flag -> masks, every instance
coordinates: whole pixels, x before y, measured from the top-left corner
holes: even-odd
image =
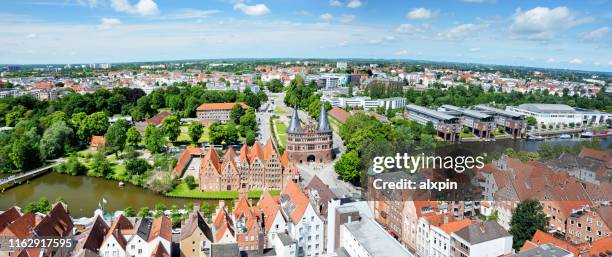
[[[104,197],[102,200],[103,204],[107,204],[107,201]]]

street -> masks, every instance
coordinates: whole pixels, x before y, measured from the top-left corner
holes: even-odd
[[[327,163],[316,163],[302,164],[298,165],[302,179],[302,183],[305,187],[312,179],[316,175],[326,184],[328,185],[337,196],[353,195],[359,192],[356,187],[339,179],[334,169],[334,163],[338,160],[345,149],[343,142],[338,134],[334,130],[333,137],[333,144],[336,157],[334,161]],[[270,116],[273,115],[276,107],[285,110],[290,114],[293,109],[285,105],[284,101],[285,93],[272,94],[268,92],[269,102],[271,105],[272,112],[267,112],[263,111],[257,112],[257,116],[259,125],[259,134],[258,139],[263,142],[264,142],[273,136],[270,125]],[[299,116],[302,121],[306,120],[308,116],[306,112],[299,110],[298,111]],[[279,115],[282,121],[288,123],[289,119],[288,114]],[[271,104],[273,99],[274,104]]]

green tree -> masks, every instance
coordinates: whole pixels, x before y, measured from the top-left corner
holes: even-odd
[[[87,167],[79,161],[78,157],[76,154],[72,154],[67,160],[66,162],[59,165],[54,168],[55,171],[59,173],[63,173],[75,176],[80,175],[84,175],[87,171]]]
[[[162,124],[161,129],[163,133],[170,141],[174,142],[180,134],[180,122],[177,116],[172,115],[165,118],[162,122]]]
[[[150,210],[148,207],[144,207],[140,208],[137,214],[138,217],[143,217],[141,218],[147,217],[149,216]]]
[[[434,122],[428,121],[426,124],[425,129],[425,133],[431,135],[436,135],[437,133],[437,131],[433,123]]]
[[[70,127],[67,126],[65,122],[60,120],[52,125],[46,129],[41,140],[39,145],[40,155],[43,160],[49,159],[53,159],[64,155],[64,154],[71,146],[73,131]]]
[[[141,140],[141,135],[139,131],[134,127],[130,127],[127,131],[126,136],[126,140],[125,142],[127,146],[132,146],[134,147],[138,145],[142,139]]]
[[[185,177],[185,182],[189,189],[192,190],[197,187],[197,185],[194,177],[190,175]]]
[[[165,141],[165,140],[161,132],[158,128],[153,125],[148,125],[145,130],[145,132],[144,139],[146,148],[153,153],[160,153],[164,151]]]
[[[510,224],[510,232],[513,236],[513,249],[519,250],[526,240],[531,239],[537,230],[543,230],[548,224],[549,219],[543,211],[542,205],[536,200],[529,199],[518,204],[516,208],[513,212]]]
[[[240,119],[245,113],[244,109],[242,107],[239,103],[237,103],[231,108],[230,113],[230,120],[237,124],[240,124]]]
[[[110,126],[106,132],[105,136],[107,147],[106,149],[111,153],[117,153],[123,150],[125,146],[127,137],[127,131],[129,126],[125,120],[119,120],[119,121]]]
[[[106,114],[102,112],[97,112],[87,116],[87,117],[82,125],[83,127],[85,137],[88,142],[92,135],[104,135],[106,132],[109,126],[108,118]]]
[[[528,116],[527,119],[527,124],[531,126],[533,126],[537,124],[537,121],[535,117],[533,116]]]
[[[97,152],[94,156],[94,157],[90,165],[90,170],[89,168],[88,174],[89,176],[109,178],[112,171],[110,162],[106,159],[106,154],[103,152]]]
[[[256,111],[252,108],[249,108],[245,114],[240,118],[239,124],[242,126],[249,128],[254,131],[257,131],[257,118],[255,112]]]
[[[197,144],[199,139],[201,136],[204,130],[204,126],[199,122],[198,121],[194,121],[192,122],[191,122],[188,128],[188,132],[191,139],[194,144]]]
[[[29,170],[40,166],[41,162],[39,152],[39,137],[36,133],[36,128],[32,128],[27,132],[22,135],[17,139],[13,141],[11,152],[9,156],[13,163],[16,168],[23,171]]]
[[[23,211],[26,213],[41,213],[45,214],[51,211],[51,204],[46,197],[42,197],[37,200],[37,201],[27,204]]]
[[[126,171],[131,175],[141,175],[145,174],[145,172],[151,168],[149,164],[145,159],[139,158],[133,158],[135,159],[130,159],[125,161],[125,163]]]
[[[136,212],[134,210],[131,206],[129,206],[124,209],[124,216],[129,217],[134,217],[136,216]]]
[[[343,154],[338,162],[334,166],[336,173],[341,176],[344,181],[356,182],[359,181],[360,175],[359,166],[360,168],[360,160],[358,155],[356,151],[350,151]]]
[[[246,133],[245,140],[247,145],[253,145],[255,143],[256,139],[256,133],[252,130],[248,129]]]
[[[214,144],[220,144],[223,142],[224,138],[224,126],[219,123],[215,122],[209,127],[209,137],[210,141]]]

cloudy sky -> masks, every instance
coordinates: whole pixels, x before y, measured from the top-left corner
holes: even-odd
[[[525,1],[491,0],[410,0],[396,1],[374,0],[200,0],[189,1],[174,0],[4,0],[0,9],[0,63],[78,63],[148,61],[186,59],[259,57],[374,58],[469,62],[608,71],[612,71],[612,3],[608,0],[558,1],[537,0]]]

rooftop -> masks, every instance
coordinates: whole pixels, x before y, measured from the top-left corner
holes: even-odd
[[[456,118],[452,116],[438,111],[433,110],[420,106],[412,104],[406,106],[407,111],[408,110],[417,112],[422,113],[440,120],[448,120]]]
[[[477,224],[473,224],[463,228],[453,233],[459,237],[466,241],[472,245],[500,238],[507,237],[512,237],[509,233],[495,221],[487,221]]]
[[[364,247],[370,256],[385,257],[408,256],[413,256],[407,249],[402,246],[389,234],[379,225],[371,219],[362,219],[362,220],[345,224],[344,225],[359,243],[360,245]]]
[[[545,244],[539,246],[510,256],[511,257],[567,257],[574,256],[572,253],[557,246],[551,243]]]
[[[521,104],[516,108],[523,109],[534,112],[545,113],[576,113],[575,109],[567,105],[561,104]]]

